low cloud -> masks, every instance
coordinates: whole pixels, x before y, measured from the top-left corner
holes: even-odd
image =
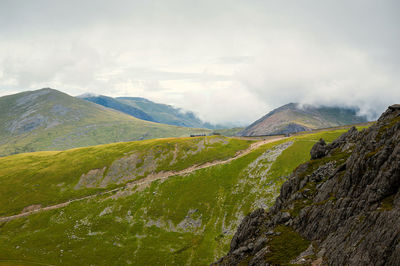
[[[254,62],[254,57],[250,56],[231,56],[229,57],[223,57],[217,58],[216,63],[225,64],[249,64]]]
[[[193,111],[205,120],[214,123],[249,124],[272,109],[290,102],[296,102],[323,105],[358,106],[361,114],[366,114],[372,119],[385,110],[388,105],[400,101],[400,57],[398,50],[400,43],[398,11],[400,7],[399,1],[351,0],[327,1],[307,0],[303,2],[286,3],[273,1],[241,0],[232,2],[227,0],[193,2],[173,0],[159,2],[118,0],[118,4],[107,1],[66,1],[61,4],[46,0],[33,1],[3,1],[0,11],[0,95],[47,87],[51,87],[76,96],[87,92],[112,96],[139,96]]]
[[[371,119],[375,119],[376,115],[384,111],[387,105],[400,100],[400,77],[395,71],[391,72],[385,65],[375,62],[373,58],[359,50],[333,45],[329,47],[321,45],[313,46],[311,42],[296,40],[296,47],[286,47],[280,43],[275,43],[276,47],[270,47],[263,56],[258,59],[256,63],[245,68],[237,74],[239,80],[245,85],[248,90],[256,95],[270,106],[275,107],[291,102],[296,102],[320,105],[329,105],[355,107],[360,107],[360,114],[366,115]]]

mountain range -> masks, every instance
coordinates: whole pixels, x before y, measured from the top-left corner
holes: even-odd
[[[139,97],[120,97],[114,98],[101,95],[96,96],[88,94],[88,95],[77,96],[80,98],[106,107],[111,108],[140,119],[160,123],[184,127],[207,128],[212,129],[217,128],[221,128],[221,126],[216,126],[202,121],[192,112],[183,110],[166,104],[156,103],[147,99]]]
[[[303,134],[257,138],[215,136],[178,137],[212,132],[210,130],[168,125],[142,119],[157,120],[157,112],[150,113],[124,99],[102,97],[100,101],[107,107],[46,88],[41,90],[0,97],[0,155],[0,170],[0,228],[0,264],[23,265],[42,264],[67,265],[208,265],[214,261],[220,265],[400,265],[399,226],[400,105],[390,106],[377,122],[353,127],[347,126],[310,131],[309,128],[351,123],[357,111],[339,108],[290,105],[270,113],[270,117],[293,119],[300,125],[309,125]],[[234,128],[214,132],[233,136],[240,128]],[[285,122],[276,118],[277,127]]]
[[[41,150],[62,150],[75,147],[79,147],[116,142],[165,137],[178,137],[199,134],[210,133],[210,129],[218,127],[202,121],[192,112],[186,112],[172,106],[153,102],[144,98],[136,97],[119,97],[115,98],[104,96],[85,95],[77,97],[73,97],[53,89],[47,88],[35,91],[31,91],[0,97],[0,156],[17,153]],[[230,136],[253,136],[283,134],[367,122],[366,117],[358,116],[356,109],[349,108],[302,105],[291,103],[274,110],[245,128],[219,129],[215,133]]]
[[[8,96],[0,97],[0,156],[24,152],[30,152],[40,150],[62,150],[70,148],[101,144],[124,141],[169,137],[183,137],[192,134],[210,132],[206,129],[196,129],[185,127],[181,127],[145,121],[115,110],[74,97],[53,89],[47,88],[39,90],[24,92]],[[126,110],[137,111],[132,107],[127,106]],[[141,110],[137,110],[138,115]]]
[[[357,115],[357,108],[332,107],[324,106],[302,105],[295,103],[290,103],[273,110],[244,129],[237,135],[244,136],[255,136],[294,133],[304,131],[309,131],[315,129],[326,128],[367,122],[368,121],[366,117]]]
[[[157,103],[138,97],[119,97],[115,98],[104,96],[85,95],[78,97],[73,97],[56,90],[47,88],[35,91],[29,91],[8,96],[0,97],[0,156],[24,152],[29,152],[41,150],[62,150],[70,148],[124,141],[138,140],[155,138],[188,136],[194,134],[211,133],[210,129],[217,127],[201,121],[193,112],[185,112],[180,109],[169,105]],[[271,135],[289,133],[366,122],[366,117],[356,115],[356,109],[335,107],[318,107],[291,103],[276,109],[272,111],[246,128],[218,129],[214,133],[229,136],[237,135],[244,136]]]

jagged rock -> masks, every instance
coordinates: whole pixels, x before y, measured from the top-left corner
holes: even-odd
[[[316,265],[400,265],[400,116],[400,105],[391,105],[373,126],[360,132],[353,128],[328,145],[322,140],[315,145],[311,152],[312,161],[299,166],[282,186],[280,195],[273,206],[266,212],[260,209],[245,217],[234,236],[229,253],[218,261],[216,265],[237,265],[241,263],[251,265],[263,265],[295,263],[304,263]],[[271,246],[275,237],[294,237],[301,242],[311,241],[312,245],[305,246],[304,250],[299,250],[295,257],[286,260],[282,257],[274,257],[274,262],[269,261],[277,251]],[[291,247],[288,241],[280,242],[283,249]]]
[[[282,224],[286,222],[291,219],[291,217],[289,213],[287,212],[281,212],[279,216],[278,215],[277,223]]]
[[[311,159],[316,159],[321,158],[325,156],[327,151],[326,146],[326,142],[321,138],[312,148],[310,152],[311,156]]]
[[[263,237],[258,238],[255,243],[253,251],[253,253],[256,253],[264,247],[268,240],[267,238],[262,236]]]
[[[250,261],[248,265],[251,266],[257,266],[255,265],[263,266],[267,266],[270,264],[266,262],[265,263],[264,255],[269,252],[269,247],[267,246],[254,255],[254,256]]]
[[[235,234],[232,240],[230,245],[231,251],[237,250],[236,249],[240,246],[237,244],[244,242],[248,239],[248,237],[257,232],[258,226],[262,221],[264,217],[265,213],[265,211],[261,208],[256,210],[247,216],[246,216],[242,222],[239,227],[240,229]]]
[[[398,110],[400,110],[400,104],[395,104],[390,106],[389,105],[389,109],[393,111]]]
[[[290,264],[294,264],[296,265],[310,263],[310,258],[315,255],[314,253],[314,249],[312,245],[311,245],[295,259],[290,262]]]

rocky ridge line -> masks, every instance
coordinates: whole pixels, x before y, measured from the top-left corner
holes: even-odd
[[[391,105],[372,127],[358,132],[355,127],[328,145],[321,139],[311,150],[312,160],[299,166],[282,186],[280,195],[276,200],[275,205],[267,211],[259,209],[246,216],[240,225],[231,242],[229,253],[213,264],[218,265],[271,265],[290,264],[323,265],[400,265],[400,105]]]

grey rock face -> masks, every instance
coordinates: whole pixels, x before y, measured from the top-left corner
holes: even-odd
[[[34,114],[29,116],[21,118],[21,119],[13,121],[13,122],[9,128],[9,131],[13,133],[19,133],[17,134],[26,133],[32,131],[37,128],[44,125],[45,123],[45,117],[40,114]]]
[[[322,139],[320,139],[312,148],[310,152],[311,158],[312,159],[314,160],[315,159],[321,158],[325,156],[327,151],[326,146],[326,144],[324,140]]]
[[[389,109],[393,111],[398,110],[400,110],[400,104],[395,104],[390,106],[389,105]]]
[[[236,265],[241,263],[251,265],[270,265],[267,259],[275,254],[271,242],[277,234],[277,228],[284,226],[291,229],[304,239],[310,241],[312,245],[298,254],[296,258],[292,258],[292,262],[308,264],[329,265],[400,265],[400,105],[392,105],[371,128],[358,132],[354,127],[327,146],[322,140],[313,147],[311,155],[314,160],[298,167],[281,189],[280,195],[273,206],[266,212],[260,209],[245,217],[232,240],[231,248],[228,254],[215,263],[219,265]]]

